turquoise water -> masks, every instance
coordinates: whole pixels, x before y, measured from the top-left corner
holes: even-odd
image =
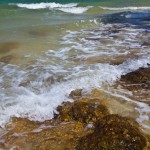
[[[149,0],[142,0],[144,1],[136,0],[125,0],[127,1],[119,0],[1,0],[0,2],[1,4],[16,3],[39,3],[44,2],[48,3],[49,2],[64,3],[74,3],[72,2],[79,3],[101,3],[108,6],[108,5],[115,6],[134,6],[132,5],[137,6],[146,6],[150,5],[150,4]]]
[[[147,67],[147,63],[150,63],[150,55],[148,46],[141,45],[150,38],[150,0],[139,1],[135,0],[95,0],[71,1],[67,0],[61,1],[44,1],[38,0],[34,1],[24,0],[1,0],[0,3],[0,107],[0,127],[10,121],[11,117],[18,117],[29,118],[30,120],[41,121],[51,119],[58,105],[65,101],[71,101],[68,96],[71,91],[77,89],[83,89],[87,92],[94,88],[99,88],[119,97],[123,97],[125,102],[130,96],[130,92],[119,89],[114,92],[111,86],[119,79],[121,75],[137,69],[140,67]],[[149,106],[145,104],[142,108],[138,102],[137,106],[139,111],[138,121],[143,125],[143,115],[150,115],[148,110]],[[131,104],[135,108],[135,103],[131,100]],[[148,128],[150,123],[148,121]]]

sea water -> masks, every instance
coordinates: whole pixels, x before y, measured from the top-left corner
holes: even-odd
[[[148,62],[150,65],[150,54],[148,46],[142,46],[142,43],[150,39],[150,0],[139,1],[135,0],[126,0],[125,2],[121,0],[88,0],[84,1],[74,0],[75,1],[66,0],[62,1],[58,0],[53,1],[47,0],[1,0],[0,3],[0,126],[3,126],[10,121],[12,117],[28,118],[34,121],[44,121],[52,118],[57,108],[62,102],[69,101],[74,101],[68,97],[70,91],[77,89],[82,89],[88,92],[95,88],[100,89],[111,95],[123,98],[125,102],[128,100],[137,105],[136,109],[140,114],[137,119],[145,128],[150,128],[149,124],[144,126],[143,121],[149,119],[150,114],[148,105],[141,102],[136,102],[128,97],[130,91],[121,92],[121,89],[116,90],[112,89],[112,85],[123,75],[127,73],[135,70],[141,67],[147,67]]]

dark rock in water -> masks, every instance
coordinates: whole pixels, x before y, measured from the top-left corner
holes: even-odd
[[[127,11],[129,12],[122,12],[111,14],[103,15],[100,20],[104,23],[112,23],[127,24],[136,25],[137,27],[144,28],[149,30],[150,28],[149,23],[150,13],[148,12],[133,12]]]
[[[150,46],[150,40],[146,40],[148,41],[144,41],[141,46]]]
[[[0,53],[6,53],[14,49],[19,47],[19,43],[17,42],[7,42],[3,43],[0,43]]]
[[[150,93],[150,67],[147,63],[148,67],[149,68],[140,68],[137,70],[121,76],[121,80],[120,81],[122,82],[118,82],[122,85],[123,88],[127,89],[132,92],[133,97],[132,95],[131,97],[132,99],[138,101],[143,102],[149,105],[150,105],[150,99],[149,101]]]
[[[122,81],[129,84],[138,84],[138,85],[143,87],[141,88],[146,88],[150,89],[150,67],[146,68],[140,68],[137,70],[129,73],[125,75],[122,75],[121,77],[121,81]]]
[[[78,98],[82,96],[82,89],[79,89],[71,91],[71,94],[70,92],[69,97],[74,98]]]
[[[30,81],[28,80],[26,81],[24,81],[19,84],[20,87],[27,87],[30,83]]]
[[[134,123],[130,120],[124,117],[121,117],[117,115],[109,115],[98,121],[96,126],[94,132],[80,139],[76,148],[78,150],[143,150],[146,145],[146,140],[145,138],[140,132]]]
[[[94,123],[98,120],[109,114],[108,110],[105,106],[98,104],[90,102],[87,102],[83,100],[77,100],[79,101],[75,101],[74,104],[70,104],[62,107],[62,108],[58,110],[60,113],[59,118],[60,116],[61,120],[68,121],[74,120],[85,123]]]

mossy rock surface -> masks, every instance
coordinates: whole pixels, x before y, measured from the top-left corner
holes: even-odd
[[[3,135],[1,139],[6,142],[5,144],[1,143],[0,148],[6,149],[10,149],[14,148],[24,150],[30,149],[35,150],[68,150],[129,150],[142,150],[147,147],[149,139],[146,140],[144,136],[140,132],[138,128],[138,124],[127,118],[116,115],[110,115],[110,114],[106,106],[102,105],[99,99],[91,98],[87,97],[87,98],[76,100],[72,103],[66,102],[61,106],[58,107],[58,113],[53,119],[42,122],[34,122],[27,119],[19,118],[14,118],[11,125],[10,123],[6,128],[7,131],[5,135]],[[98,91],[94,91],[94,96],[102,95]]]
[[[84,123],[94,123],[98,120],[109,114],[108,109],[103,105],[97,104],[93,102],[87,102],[83,100],[77,100],[79,101],[75,101],[74,104],[71,104],[67,105],[60,110],[58,111],[60,111],[60,115],[58,116],[62,119],[60,120],[68,121],[73,120],[78,121]]]
[[[131,99],[142,102],[147,103],[149,106],[150,104],[150,99],[149,101],[150,93],[150,68],[149,63],[147,68],[139,68],[139,69],[129,73],[125,75],[122,75],[119,83],[123,88],[128,90],[131,91],[133,96],[131,96]]]
[[[74,99],[82,97],[82,89],[78,89],[71,91],[71,93],[69,95],[69,97]]]
[[[121,81],[122,81],[128,84],[131,84],[132,87],[134,83],[135,84],[134,86],[141,88],[141,87],[143,88],[150,89],[150,67],[147,68],[140,68],[137,70],[129,73],[125,75],[122,75],[121,77]]]
[[[109,115],[98,121],[95,129],[94,132],[80,139],[78,144],[76,148],[78,150],[122,150],[143,150],[146,145],[146,141],[144,136],[142,135],[134,122],[124,117],[121,117],[117,115]]]

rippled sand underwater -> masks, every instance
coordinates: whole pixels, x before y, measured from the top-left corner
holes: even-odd
[[[45,121],[53,118],[56,112],[56,108],[64,102],[73,101],[69,96],[70,92],[77,89],[83,89],[85,95],[90,93],[93,89],[99,89],[103,94],[99,97],[104,97],[109,103],[108,107],[111,113],[129,117],[137,121],[140,125],[143,131],[149,133],[150,125],[149,118],[150,114],[149,103],[150,99],[149,94],[149,90],[141,90],[139,96],[137,93],[125,88],[118,82],[121,76],[138,69],[141,67],[148,67],[150,63],[150,5],[131,6],[121,7],[109,6],[103,4],[99,6],[95,4],[89,3],[75,4],[77,3],[65,4],[51,3],[29,4],[11,4],[7,5],[1,5],[0,14],[0,67],[0,102],[1,106],[0,111],[0,124],[3,128],[13,117],[22,118],[27,118],[33,121]],[[40,123],[33,126],[38,128]],[[3,130],[0,135],[3,137]]]

